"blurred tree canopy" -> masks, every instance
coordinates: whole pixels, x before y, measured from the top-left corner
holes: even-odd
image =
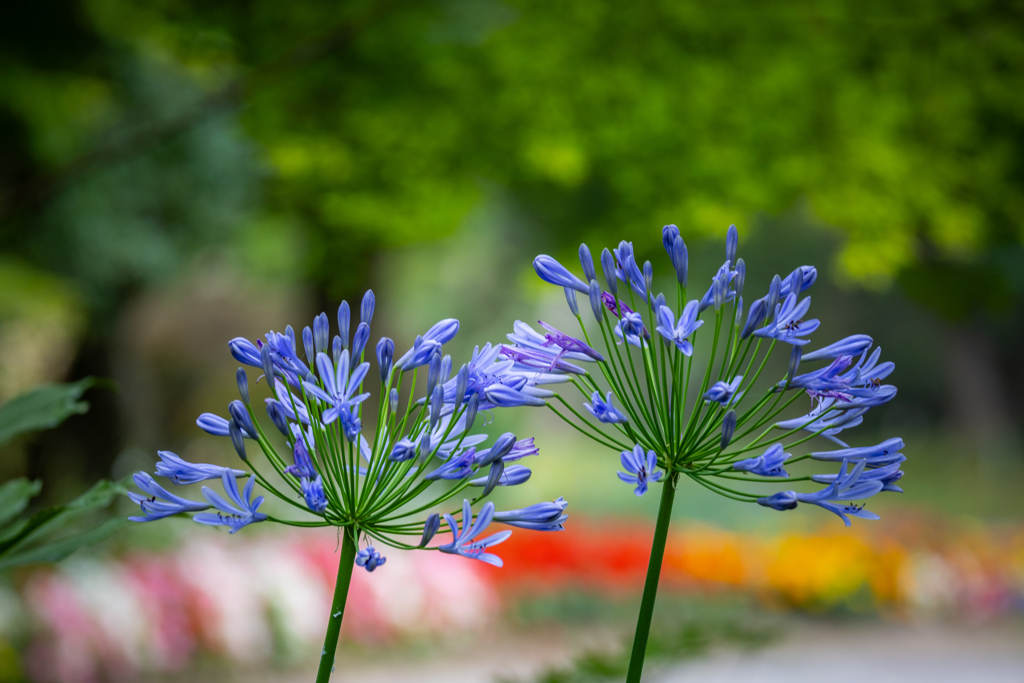
[[[911,297],[967,330],[981,317],[1002,314],[1015,359],[1020,320],[1005,313],[1024,309],[1024,53],[1024,5],[996,0],[797,0],[716,4],[659,0],[627,6],[605,0],[553,3],[534,0],[293,0],[14,0],[0,25],[0,287],[8,290],[32,275],[70,286],[87,329],[71,374],[108,376],[109,339],[119,311],[136,292],[169,279],[206,249],[246,247],[263,267],[311,281],[324,299],[337,300],[366,282],[374,251],[450,234],[495,185],[533,219],[524,238],[568,255],[582,238],[602,245],[630,235],[642,255],[660,249],[659,226],[676,222],[688,237],[721,233],[727,225],[796,210],[841,236],[836,277],[871,291],[897,284]],[[1001,381],[993,349],[978,353],[985,340],[969,335],[950,345],[964,380]],[[80,441],[112,449],[112,437],[94,434]],[[972,404],[982,414],[994,412],[992,401]],[[110,413],[98,398],[94,415]]]
[[[307,232],[307,269],[330,293],[344,292],[363,276],[352,254],[449,233],[480,198],[482,179],[506,185],[565,245],[585,236],[611,239],[627,231],[648,249],[656,248],[659,225],[675,221],[691,234],[718,233],[729,223],[806,204],[816,217],[846,235],[839,262],[844,278],[876,289],[899,277],[908,292],[950,317],[962,317],[979,304],[997,311],[1021,296],[1024,130],[1024,7],[994,0],[886,3],[832,0],[716,5],[663,0],[623,7],[603,0],[556,4],[518,1],[352,2],[50,0],[17,3],[0,31],[0,181],[5,191],[3,242],[29,260],[105,291],[160,275],[190,251],[229,235],[251,210],[273,225]]]

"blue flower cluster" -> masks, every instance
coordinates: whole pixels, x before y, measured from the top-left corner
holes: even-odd
[[[505,432],[486,448],[487,434],[472,432],[484,423],[477,414],[516,406],[543,406],[553,393],[543,385],[565,381],[574,373],[584,373],[575,363],[602,359],[591,348],[545,325],[543,334],[519,323],[510,338],[515,346],[486,344],[475,349],[470,360],[454,372],[452,359],[443,349],[460,331],[457,319],[443,319],[417,338],[406,352],[396,358],[394,342],[385,336],[369,348],[375,297],[369,290],[363,298],[354,332],[348,302],[342,302],[337,314],[337,332],[332,339],[329,318],[323,312],[298,336],[289,325],[284,333],[270,332],[255,342],[239,337],[227,344],[235,360],[261,371],[270,395],[264,399],[265,412],[281,437],[274,440],[263,430],[252,407],[247,371],[240,367],[235,375],[240,397],[229,404],[226,417],[204,412],[196,424],[209,434],[228,437],[247,469],[192,463],[163,450],[155,474],[181,486],[220,479],[225,495],[203,486],[201,502],[171,494],[146,473],[134,475],[142,494],[128,494],[144,514],[130,518],[141,523],[190,512],[197,523],[227,527],[233,533],[252,523],[270,521],[299,526],[338,526],[352,531],[369,542],[355,557],[355,564],[371,572],[386,562],[371,541],[399,548],[425,547],[439,529],[440,512],[410,520],[422,511],[444,506],[464,491],[473,491],[472,499],[463,498],[461,531],[451,514],[444,515],[453,531],[452,541],[436,549],[501,566],[500,557],[482,551],[508,538],[510,530],[475,540],[492,522],[539,531],[560,531],[566,518],[564,500],[499,513],[487,502],[474,517],[472,507],[500,486],[517,486],[530,479],[531,470],[517,461],[540,453],[533,440]],[[308,514],[305,520],[280,519],[259,511],[265,497],[253,495],[256,483],[283,503]],[[256,444],[277,476],[273,480],[264,475],[248,455],[247,442]],[[372,412],[366,410],[379,378],[379,400]],[[449,483],[431,498],[427,490],[441,480]],[[402,541],[402,536],[420,536],[418,546]],[[368,355],[375,359],[379,373],[372,373]],[[243,491],[239,491],[239,478],[247,478]],[[367,421],[374,433],[366,434]]]
[[[811,298],[803,295],[818,280],[814,266],[798,266],[785,278],[775,275],[764,294],[745,307],[746,263],[738,257],[739,235],[734,225],[726,233],[726,257],[699,298],[686,300],[689,275],[688,251],[677,227],[669,224],[662,230],[662,244],[675,272],[675,307],[663,293],[655,293],[653,265],[647,260],[642,265],[632,242],[622,241],[615,249],[604,249],[598,261],[604,277],[601,284],[589,246],[581,245],[579,255],[584,280],[547,254],[536,257],[533,268],[542,280],[564,288],[587,341],[574,340],[561,346],[567,353],[525,361],[522,368],[561,373],[589,400],[582,404],[596,424],[558,395],[571,414],[558,414],[599,443],[618,451],[624,471],[618,474],[642,496],[650,483],[661,481],[674,488],[681,476],[728,497],[785,511],[807,502],[836,513],[849,525],[849,517],[877,518],[856,502],[886,491],[899,491],[902,441],[893,438],[874,448],[851,449],[839,435],[862,422],[866,412],[893,399],[897,388],[884,382],[894,370],[892,362],[882,362],[870,336],[859,333],[806,353],[821,322],[809,317]],[[767,496],[736,489],[737,482],[763,484],[791,478],[785,466],[807,459],[839,462],[839,474],[815,474],[791,479],[828,484],[815,494],[786,491]],[[575,303],[576,292],[587,295],[607,351],[603,356],[589,345],[590,336]],[[759,390],[756,384],[777,347],[790,348],[786,376]],[[793,457],[789,450],[817,436],[844,448]],[[696,336],[710,327],[706,367],[693,367]],[[814,407],[804,415],[783,416],[796,397],[796,391],[811,397]],[[606,388],[574,360],[596,361]],[[802,369],[815,360],[828,363],[812,370]],[[695,386],[700,400],[689,404],[689,394]],[[519,348],[527,337],[519,333],[513,340]]]

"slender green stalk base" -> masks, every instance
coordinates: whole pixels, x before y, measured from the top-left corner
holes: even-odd
[[[330,617],[316,680],[316,683],[328,683],[334,666],[334,661],[343,617],[357,550],[357,543],[354,530],[347,526],[344,531],[344,536]]]
[[[626,681],[628,683],[640,683],[656,598],[667,537],[670,524],[677,480],[675,476],[670,476],[662,486],[662,494],[644,589]]]

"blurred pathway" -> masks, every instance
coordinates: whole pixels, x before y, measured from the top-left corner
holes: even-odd
[[[878,623],[859,625],[805,622],[797,622],[779,644],[754,652],[721,651],[708,657],[678,665],[644,679],[656,683],[814,683],[826,680],[830,683],[913,683],[919,681],[931,683],[1024,683],[1024,624],[1012,623],[1001,626],[904,626]]]

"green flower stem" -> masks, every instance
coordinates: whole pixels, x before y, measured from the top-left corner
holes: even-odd
[[[338,640],[352,574],[357,547],[356,531],[351,527],[345,527],[344,536],[331,612],[317,675],[315,683],[327,683],[334,668],[334,663]]]
[[[319,527],[332,526],[326,522],[300,521],[280,519],[273,516],[268,516],[268,521],[296,527]]]
[[[626,681],[628,683],[640,683],[650,630],[670,522],[676,487],[676,474],[670,474],[662,486],[662,493],[642,599]]]
[[[567,417],[551,404],[547,403],[547,407],[555,413],[560,418],[565,422],[587,437],[604,446],[613,450],[631,450],[631,448],[624,445],[617,445],[608,441],[603,440],[594,434],[585,430]]]

